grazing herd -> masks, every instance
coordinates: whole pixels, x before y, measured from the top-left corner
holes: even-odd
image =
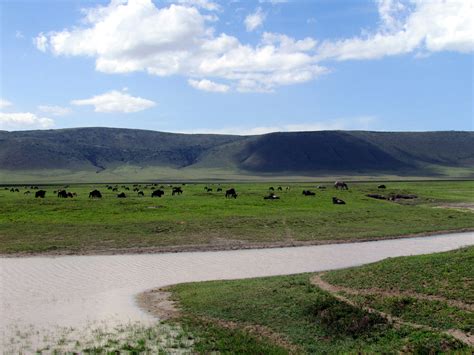
[[[143,186],[135,183],[132,190],[140,197],[144,197],[146,193],[142,190],[148,189],[151,190],[151,198],[160,198],[165,195],[165,185],[149,184]],[[367,197],[382,200],[395,201],[401,199],[413,199],[418,197],[416,195],[406,194],[398,194],[392,193],[386,196],[374,193],[366,194]],[[275,194],[275,190],[280,191],[284,190],[282,186],[275,187],[271,186],[268,189],[269,193],[262,198],[265,200],[279,200],[281,197]],[[78,196],[75,192],[69,192],[65,189],[70,187],[65,185],[64,188],[54,192],[58,198],[73,198]],[[116,197],[122,199],[127,198],[127,193],[119,191],[119,186],[106,185],[107,189],[113,192],[119,192]],[[187,184],[180,184],[181,186],[167,185],[171,190],[171,195],[181,195],[185,191],[181,188]],[[235,188],[225,189],[225,198],[237,199],[238,195]],[[46,190],[39,190],[37,186],[30,186],[30,190],[37,190],[34,197],[44,199],[46,195]],[[333,186],[337,190],[349,190],[348,185],[342,181],[336,181]],[[94,199],[102,199],[102,194],[99,190],[95,189],[89,192],[89,198]],[[332,197],[332,203],[335,205],[346,205],[345,201],[337,197]],[[310,190],[302,190],[302,196],[316,196],[316,193]],[[15,187],[3,188],[12,192],[20,192],[19,188]],[[213,192],[213,188],[205,185],[204,190],[208,193]],[[325,190],[327,186],[319,185],[315,187],[319,190]],[[385,190],[387,186],[383,184],[376,187],[380,190]],[[130,191],[130,187],[122,185],[120,189]],[[220,185],[216,188],[216,192],[224,192]],[[28,190],[23,193],[28,195],[32,193]],[[289,191],[291,187],[287,186],[284,191]]]

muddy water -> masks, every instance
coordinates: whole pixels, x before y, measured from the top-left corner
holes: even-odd
[[[52,329],[56,327],[79,327],[96,322],[117,323],[132,321],[148,322],[152,319],[135,305],[135,295],[149,288],[182,282],[255,277],[317,271],[353,266],[376,261],[389,257],[445,251],[474,244],[474,232],[426,237],[346,244],[269,249],[211,252],[127,255],[12,258],[0,258],[0,330],[4,344],[12,339],[18,329]]]

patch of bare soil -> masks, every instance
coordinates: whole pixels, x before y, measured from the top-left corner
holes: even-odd
[[[442,331],[429,326],[419,324],[405,321],[400,318],[367,306],[361,306],[339,293],[343,292],[354,295],[364,295],[377,294],[383,296],[408,296],[425,300],[441,300],[447,302],[459,302],[438,297],[418,294],[409,292],[385,291],[370,289],[366,289],[362,290],[358,289],[353,289],[334,285],[324,281],[321,277],[325,273],[321,273],[313,276],[311,279],[312,284],[329,293],[334,297],[339,300],[354,307],[360,308],[369,313],[377,314],[396,326],[406,325],[415,328],[441,332],[451,336],[470,346],[474,346],[474,336],[463,332],[457,329],[451,329],[446,331]],[[464,309],[472,310],[472,305],[460,302],[465,308]]]
[[[181,314],[175,302],[170,299],[171,295],[171,292],[167,291],[165,287],[156,289],[149,290],[139,294],[136,298],[137,303],[139,307],[161,320],[164,320],[176,318]]]
[[[436,208],[440,208],[453,209],[465,212],[474,212],[474,203],[442,203],[444,204],[439,204],[434,207]]]

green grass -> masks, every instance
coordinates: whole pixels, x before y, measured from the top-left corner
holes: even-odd
[[[454,303],[448,304],[447,300],[462,302],[467,305],[474,305],[474,247],[467,247],[459,250],[428,255],[395,258],[355,268],[333,271],[324,275],[323,279],[332,284],[362,290],[372,290],[373,294],[365,295],[346,295],[362,306],[368,306],[403,319],[410,322],[414,322],[444,330],[453,329],[459,329],[466,332],[474,332],[474,313]],[[405,294],[387,296],[379,294],[375,291],[405,292]],[[416,295],[423,295],[441,297],[441,300],[434,300],[418,299]]]
[[[139,197],[132,191],[125,191],[130,197],[122,200],[116,198],[116,193],[105,189],[104,185],[73,185],[67,190],[78,193],[78,197],[73,199],[59,199],[52,193],[60,186],[39,186],[48,191],[45,200],[23,195],[24,187],[19,194],[0,189],[0,253],[35,252],[93,252],[99,250],[155,247],[160,248],[180,246],[223,247],[250,244],[255,246],[276,243],[309,242],[325,242],[373,239],[416,233],[474,228],[473,213],[432,207],[437,204],[457,202],[474,203],[474,182],[439,182],[387,182],[388,190],[382,193],[399,192],[417,194],[420,198],[415,201],[400,203],[376,200],[365,197],[366,193],[377,192],[377,183],[352,183],[349,191],[335,191],[329,182],[327,191],[318,191],[315,187],[319,182],[282,184],[292,186],[289,192],[277,192],[282,198],[277,201],[262,200],[269,186],[277,187],[280,183],[222,183],[222,188],[235,187],[240,195],[237,199],[225,199],[222,193],[216,193],[217,184],[212,185],[214,193],[204,193],[204,184],[189,184],[183,187],[185,193],[181,196],[171,196],[170,188],[166,186],[166,194],[162,199],[150,197],[151,189],[145,190],[147,197]],[[101,200],[90,200],[87,193],[95,188],[101,189],[105,197]],[[348,203],[344,206],[334,206],[331,201],[331,196],[338,196]],[[303,197],[301,191],[309,188],[317,192],[317,197]]]
[[[184,316],[179,320],[187,330],[193,332],[197,330],[201,334],[196,340],[195,347],[203,343],[206,351],[226,351],[231,353],[238,348],[241,352],[248,353],[239,339],[234,349],[234,339],[225,334],[220,333],[222,327],[203,334],[201,325],[202,319],[218,319],[222,322],[232,322],[240,325],[242,330],[250,325],[266,327],[285,339],[305,353],[337,353],[374,352],[394,353],[402,351],[420,353],[433,353],[451,350],[467,350],[463,344],[437,332],[418,330],[406,326],[396,329],[382,318],[339,301],[329,294],[311,285],[308,274],[284,276],[232,281],[218,281],[177,285],[172,288],[173,295],[183,309]],[[254,342],[263,342],[263,347],[268,341],[265,336],[253,335],[252,350],[255,346]],[[221,347],[221,341],[226,344]]]
[[[474,246],[449,252],[408,257],[390,258],[376,263],[354,268],[332,271],[325,274],[322,278],[332,284],[358,289],[374,288],[384,290],[410,291],[427,295],[441,296],[448,299],[462,301],[466,303],[474,304]]]
[[[468,333],[472,331],[474,320],[472,312],[447,303],[460,302],[472,304],[474,265],[474,246],[450,252],[390,259],[364,266],[328,272],[322,277],[332,284],[357,289],[391,291],[409,291],[433,296],[444,297],[444,301],[423,299],[406,296],[383,296],[379,293],[357,295],[339,292],[356,302],[356,306],[340,301],[331,294],[316,287],[310,282],[311,274],[306,274],[227,281],[217,281],[182,284],[171,287],[172,296],[181,308],[181,316],[177,320],[188,332],[197,334],[195,346],[200,347],[206,352],[216,351],[254,353],[260,347],[268,347],[272,342],[268,332],[263,334],[247,332],[246,342],[241,341],[242,333],[236,339],[223,328],[226,323],[235,324],[234,332],[263,327],[286,340],[286,347],[275,348],[274,353],[291,350],[301,353],[397,353],[402,352],[430,354],[450,352],[471,353],[472,349],[463,343],[445,334],[444,331],[455,329]],[[432,327],[421,329],[406,325],[394,326],[379,314],[366,312],[362,306],[368,306],[409,322]],[[204,325],[208,327],[209,331],[203,331]]]

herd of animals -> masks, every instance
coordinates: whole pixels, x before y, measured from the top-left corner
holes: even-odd
[[[149,184],[143,186],[139,184],[133,184],[133,190],[140,198],[145,196],[144,188],[151,190],[151,198],[156,197],[160,198],[165,195],[165,185]],[[400,199],[413,199],[418,197],[416,195],[396,194],[392,194],[388,196],[384,196],[379,194],[367,194],[366,196],[371,198],[394,201]],[[73,198],[78,196],[75,192],[68,192],[66,189],[70,187],[68,185],[60,190],[54,191],[58,198]],[[30,188],[26,187],[25,196],[33,193],[29,190],[35,190],[35,198],[45,198],[46,194],[46,190],[41,190],[36,186],[30,186]],[[279,196],[275,194],[275,187],[269,187],[269,193],[262,199],[269,200],[280,200]],[[168,185],[171,189],[171,195],[180,195],[184,192],[181,186]],[[333,186],[337,190],[349,190],[348,185],[342,181],[336,181]],[[232,198],[236,199],[238,195],[234,187],[225,191],[225,198]],[[102,194],[99,190],[95,189],[89,193],[89,198],[98,199],[102,198]],[[333,204],[340,205],[347,204],[344,200],[336,197],[332,197]],[[119,192],[119,186],[106,185],[107,189],[113,192]],[[305,196],[314,196],[317,194],[310,190],[303,190],[302,193]],[[19,188],[15,187],[3,188],[12,192],[20,192]],[[127,198],[126,192],[121,192],[117,194],[117,198]],[[213,188],[207,186],[203,187],[206,192],[213,192]],[[120,187],[126,191],[130,191],[130,187],[124,185]],[[316,187],[321,190],[327,189],[323,184]],[[386,185],[378,185],[378,189],[386,189]],[[222,188],[218,186],[215,192],[223,192]],[[278,186],[276,191],[283,191],[283,186]],[[284,191],[289,191],[291,187],[287,186]],[[182,186],[187,185],[183,183]]]

